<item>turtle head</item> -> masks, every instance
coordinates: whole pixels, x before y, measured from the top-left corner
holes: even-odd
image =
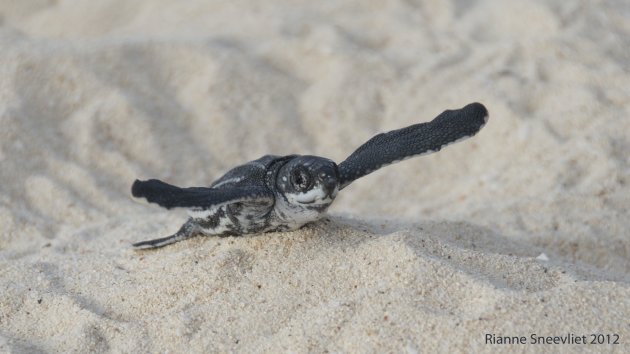
[[[276,182],[278,189],[287,199],[291,203],[306,205],[319,206],[327,207],[335,198],[339,189],[339,177],[337,165],[333,161],[321,157],[305,155],[307,156],[297,156],[282,166],[277,175]]]

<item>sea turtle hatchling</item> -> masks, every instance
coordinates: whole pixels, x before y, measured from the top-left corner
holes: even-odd
[[[176,233],[167,237],[136,243],[132,245],[138,249],[157,248],[198,235],[215,235],[224,236],[266,232],[295,230],[322,217],[335,198],[338,192],[357,179],[385,166],[415,156],[436,152],[445,146],[475,135],[488,121],[487,109],[481,103],[473,103],[457,110],[446,110],[430,122],[417,124],[404,128],[376,135],[358,148],[344,161],[338,164],[327,158],[305,155],[276,156],[268,155],[234,168],[207,187],[180,188],[155,179],[144,181],[136,180],[131,188],[132,195],[167,208],[184,208],[188,210],[190,217]]]

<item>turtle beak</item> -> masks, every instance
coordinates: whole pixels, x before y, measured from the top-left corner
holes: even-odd
[[[329,198],[334,198],[336,195],[338,185],[337,180],[333,177],[327,177],[322,181],[322,185],[323,189],[327,196],[331,197]]]

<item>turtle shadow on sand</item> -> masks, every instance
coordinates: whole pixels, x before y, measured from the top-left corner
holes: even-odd
[[[553,287],[561,283],[591,280],[598,281],[614,280],[628,282],[626,278],[617,279],[590,264],[578,262],[558,255],[551,251],[521,240],[512,239],[486,227],[463,221],[425,221],[413,222],[398,220],[365,220],[339,215],[328,215],[317,221],[307,224],[296,232],[276,232],[223,237],[211,236],[198,236],[176,246],[167,247],[161,251],[181,252],[185,249],[195,248],[194,253],[204,258],[207,251],[231,254],[235,252],[249,255],[249,268],[255,267],[259,257],[288,257],[297,254],[322,257],[331,257],[340,251],[351,253],[362,247],[369,250],[374,245],[364,245],[371,242],[388,245],[404,248],[421,260],[430,260],[477,278],[481,278],[499,288],[530,291],[539,291]],[[282,261],[277,265],[282,267]]]
[[[552,251],[524,241],[507,237],[487,227],[463,221],[424,221],[416,222],[389,220],[364,220],[342,216],[328,216],[320,221],[306,226],[326,235],[334,245],[341,247],[363,242],[371,239],[396,237],[395,242],[401,242],[419,257],[428,257],[450,267],[455,267],[476,277],[484,278],[498,287],[536,291],[550,288],[564,281],[569,282],[590,280],[595,281],[606,281],[613,280],[629,283],[627,278],[612,275],[590,264],[580,262],[557,255]],[[522,283],[522,274],[527,274],[530,280]],[[362,237],[353,237],[353,231],[362,233]]]

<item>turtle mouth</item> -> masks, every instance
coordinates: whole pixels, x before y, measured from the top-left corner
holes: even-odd
[[[300,200],[299,202],[302,204],[330,204],[335,198],[338,192],[338,188],[334,188],[333,190],[327,193],[324,192],[318,195],[315,195],[312,199],[308,200]]]
[[[323,199],[318,198],[312,199],[314,200],[304,201],[300,202],[300,204],[304,204],[308,205],[313,204],[328,204],[332,202],[334,198],[328,197],[325,198],[321,198]]]
[[[300,204],[308,204],[306,205],[313,204],[324,204],[329,203],[333,201],[333,197],[327,195],[324,198],[316,197],[310,200],[299,201]]]
[[[298,194],[294,196],[294,201],[300,204],[306,205],[319,204],[330,204],[334,199],[338,191],[338,187],[331,190],[328,190],[324,188],[314,188],[307,192]]]

